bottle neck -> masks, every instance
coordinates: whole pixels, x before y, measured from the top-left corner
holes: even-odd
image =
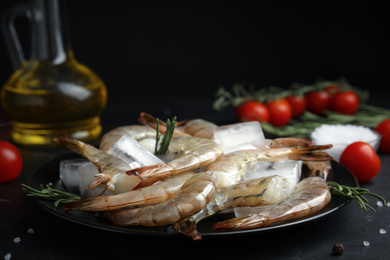
[[[31,35],[32,39],[31,54],[31,59],[32,61],[36,60],[50,62],[56,64],[62,63],[74,57],[71,49],[67,25],[65,5],[64,0],[33,0],[32,3],[29,16],[31,22],[32,30]]]

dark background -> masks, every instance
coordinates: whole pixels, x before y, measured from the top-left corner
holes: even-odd
[[[368,90],[378,106],[385,106],[387,99],[383,94],[389,86],[389,21],[388,8],[385,1],[190,1],[180,1],[68,0],[68,12],[71,41],[76,58],[97,72],[106,83],[109,95],[107,107],[102,117],[103,123],[111,124],[108,113],[122,114],[124,123],[133,119],[141,110],[152,113],[179,114],[182,106],[193,106],[193,113],[182,116],[195,117],[210,113],[215,93],[220,85],[229,87],[236,82],[254,83],[258,87],[273,85],[287,87],[294,82],[310,84],[319,79],[335,80],[345,76],[352,85]],[[13,71],[2,40],[0,46],[0,81],[2,85]],[[17,25],[22,28],[21,37],[27,53],[29,48],[28,26],[21,18]],[[167,95],[177,96],[175,104],[163,102]],[[192,102],[181,103],[180,95],[192,95]],[[16,1],[4,0],[0,3],[2,10]],[[123,111],[123,104],[127,104],[128,110]]]

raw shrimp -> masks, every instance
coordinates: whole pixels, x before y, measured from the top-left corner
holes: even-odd
[[[141,225],[144,226],[160,226],[176,222],[180,219],[196,213],[206,206],[214,196],[216,191],[216,185],[217,179],[215,174],[211,172],[203,172],[195,175],[185,182],[178,193],[169,200],[168,201],[153,205],[128,209],[122,209],[104,212],[103,217],[109,221],[115,224],[123,226]]]
[[[201,235],[196,231],[196,224],[208,217],[223,210],[239,207],[259,206],[274,205],[279,203],[286,199],[288,195],[286,191],[288,184],[287,180],[280,176],[273,175],[265,177],[243,181],[235,185],[225,188],[219,189],[213,199],[209,202],[205,208],[189,217],[181,219],[173,225],[175,230],[191,237],[196,240],[201,239]]]
[[[199,138],[191,136],[186,136],[182,137],[177,137],[172,139],[167,152],[179,156],[181,156],[169,162],[150,166],[146,166],[130,170],[126,173],[132,176],[138,176],[143,178],[143,181],[135,188],[139,188],[150,185],[173,174],[177,174],[183,172],[200,168],[201,167],[209,165],[222,155],[223,152],[221,147],[216,143],[209,139]]]
[[[295,188],[292,194],[289,198],[272,208],[263,212],[256,214],[252,214],[244,217],[236,218],[216,223],[213,227],[216,231],[231,231],[235,230],[259,228],[275,224],[284,221],[300,218],[317,212],[324,208],[331,200],[331,194],[326,182],[321,177],[308,177],[300,182]]]
[[[136,186],[142,181],[142,178],[138,176],[130,176],[125,173],[131,169],[129,165],[119,158],[106,152],[101,150],[81,141],[65,137],[58,137],[53,139],[58,143],[74,152],[84,156],[97,167],[99,174],[95,177],[99,177],[87,187],[87,191],[101,185],[105,185],[100,195],[104,193],[107,189],[107,188],[117,194],[132,190]]]
[[[138,141],[148,138],[155,138],[156,136],[156,131],[152,128],[148,126],[144,125],[127,125],[129,126],[124,126],[116,128],[106,133],[101,139],[100,146],[99,148],[104,151],[108,151],[115,143],[117,141],[124,135],[127,135]]]
[[[112,210],[125,207],[136,206],[160,203],[168,200],[177,193],[182,185],[196,173],[192,171],[188,171],[177,175],[172,176],[163,181],[147,187],[138,190],[125,192],[120,194],[108,196],[99,196],[90,198],[82,199],[65,204],[65,210],[103,211]]]
[[[248,165],[261,161],[297,160],[308,161],[329,161],[333,158],[326,153],[321,151],[332,147],[332,145],[321,145],[319,146],[295,147],[274,148],[243,150],[236,151],[222,156],[215,161],[215,162],[208,166],[207,171],[214,171],[218,176],[218,188],[225,187],[235,184],[240,181],[241,181],[242,177],[246,171]]]

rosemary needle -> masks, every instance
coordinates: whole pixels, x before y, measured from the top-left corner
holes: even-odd
[[[42,184],[41,186],[41,190],[38,190],[24,184],[21,184],[23,188],[21,189],[27,193],[27,196],[35,197],[50,200],[54,200],[54,206],[56,207],[61,203],[65,203],[80,199],[80,197],[74,194],[58,190],[52,188],[48,185],[46,185],[46,189]]]

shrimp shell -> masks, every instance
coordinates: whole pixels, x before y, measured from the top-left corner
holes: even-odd
[[[265,227],[271,225],[284,221],[300,218],[317,212],[324,208],[331,200],[331,194],[326,182],[321,177],[308,177],[300,182],[295,188],[292,195],[287,199],[269,210],[256,214],[252,214],[244,217],[236,218],[216,223],[213,227],[216,231],[228,231],[244,229],[249,229]]]
[[[109,211],[104,213],[103,217],[109,221],[121,226],[131,226],[135,225],[148,226],[160,226],[173,223],[183,218],[193,214],[205,207],[215,195],[217,178],[215,174],[211,172],[203,172],[197,174],[184,183],[177,194],[169,200],[155,205],[128,209],[121,209],[113,211]]]
[[[177,137],[172,139],[168,149],[169,153],[181,156],[169,162],[150,166],[146,166],[130,170],[126,173],[132,176],[139,176],[143,178],[143,180],[136,188],[148,186],[173,174],[177,174],[183,172],[200,168],[208,165],[212,163],[221,156],[223,152],[221,147],[216,143],[209,139],[199,138],[191,136],[186,136],[182,137]]]
[[[65,204],[65,210],[102,211],[112,210],[127,207],[145,205],[160,203],[166,201],[176,194],[184,183],[193,176],[195,175],[195,172],[190,171],[184,173],[172,176],[163,181],[147,187],[132,191],[125,192],[120,194],[108,196],[100,196],[73,201]]]

